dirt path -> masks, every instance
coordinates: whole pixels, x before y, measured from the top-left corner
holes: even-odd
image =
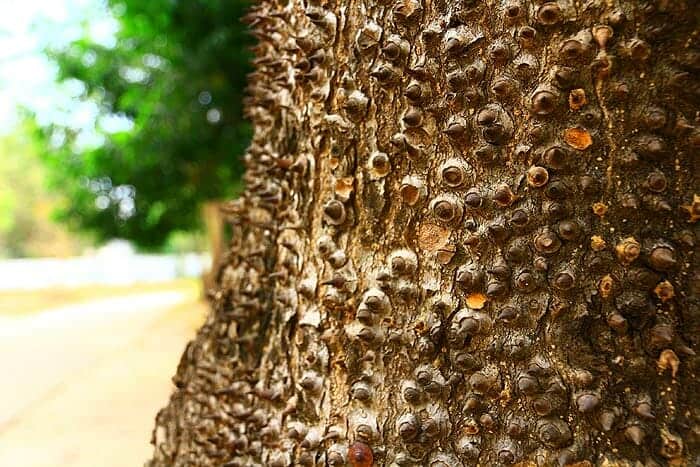
[[[195,326],[202,315],[202,305],[197,303],[186,292],[159,292],[103,300],[52,310],[22,318],[0,318],[0,372],[3,382],[0,386],[0,466],[7,467],[93,467],[140,466],[150,454],[150,431],[155,413],[166,401],[172,387],[170,380],[184,346],[193,335]]]

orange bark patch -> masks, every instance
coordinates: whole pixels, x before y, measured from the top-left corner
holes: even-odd
[[[585,129],[579,127],[576,127],[565,130],[564,135],[564,139],[568,145],[576,149],[584,150],[592,145],[592,138],[589,132]]]
[[[348,462],[353,467],[371,467],[373,464],[373,453],[371,448],[366,444],[356,440],[348,449]]]
[[[467,298],[466,303],[469,308],[476,309],[482,309],[486,302],[486,296],[481,293],[471,293]]]
[[[435,252],[443,248],[447,244],[450,233],[450,230],[442,226],[432,223],[424,223],[419,226],[417,234],[419,247],[430,252]]]

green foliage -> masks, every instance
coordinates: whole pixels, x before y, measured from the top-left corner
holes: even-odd
[[[45,158],[50,168],[52,185],[67,201],[58,214],[60,219],[76,229],[93,232],[99,239],[126,238],[145,248],[158,248],[172,232],[192,230],[200,225],[200,203],[231,196],[238,185],[242,171],[241,156],[249,141],[251,129],[243,117],[243,97],[252,39],[239,19],[246,11],[249,2],[234,0],[108,0],[109,8],[119,24],[116,45],[112,47],[90,40],[88,35],[64,48],[47,52],[59,67],[59,81],[83,83],[81,99],[97,103],[99,114],[94,130],[100,137],[99,144],[85,145],[79,130],[55,123],[44,127],[36,134],[48,147]],[[114,131],[115,121],[121,129]]]

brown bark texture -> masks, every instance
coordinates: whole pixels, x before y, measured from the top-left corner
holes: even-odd
[[[700,410],[697,221],[700,217],[697,154],[700,144],[700,20],[695,0],[395,0],[262,0],[246,17],[258,41],[247,109],[256,131],[247,155],[246,193],[224,207],[234,236],[211,296],[214,308],[195,340],[188,345],[174,378],[177,389],[156,420],[152,466],[551,466],[651,466],[700,464]]]

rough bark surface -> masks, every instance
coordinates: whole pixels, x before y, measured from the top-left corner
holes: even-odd
[[[507,465],[700,465],[700,410],[697,221],[700,216],[696,156],[700,143],[700,63],[698,7],[693,0],[526,1],[356,0],[342,1],[263,0],[247,17],[259,41],[247,108],[256,130],[247,157],[246,194],[225,207],[234,237],[212,295],[213,313],[183,356],[174,381],[178,389],[157,417],[151,466],[424,465],[434,466]]]

